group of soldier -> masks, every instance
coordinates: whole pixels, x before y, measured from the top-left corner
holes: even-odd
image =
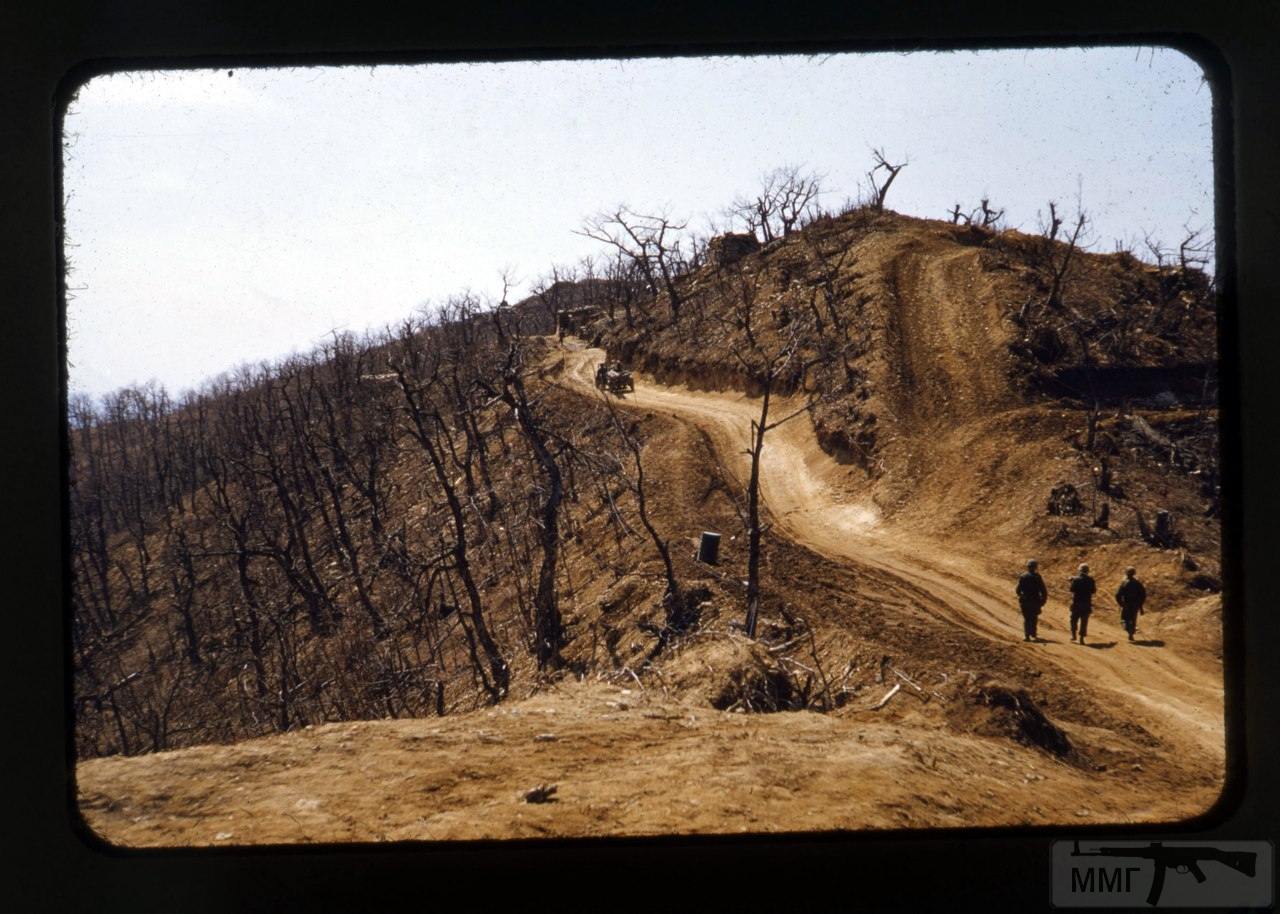
[[[1047,601],[1047,591],[1034,559],[1027,562],[1027,570],[1019,577],[1016,592],[1024,622],[1025,641],[1037,641],[1037,625],[1041,609]],[[1096,590],[1096,581],[1090,576],[1088,564],[1080,564],[1077,575],[1070,579],[1069,588],[1071,594],[1070,617],[1071,640],[1085,644],[1089,617],[1093,609],[1092,600]],[[1121,620],[1130,641],[1134,640],[1138,615],[1144,612],[1143,607],[1146,597],[1145,588],[1136,576],[1136,568],[1130,567],[1125,570],[1125,577],[1114,596],[1120,608]]]

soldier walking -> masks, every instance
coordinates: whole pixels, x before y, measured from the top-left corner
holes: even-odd
[[[1117,590],[1115,597],[1121,609],[1121,617],[1122,623],[1128,634],[1128,640],[1133,641],[1136,628],[1136,619],[1139,614],[1144,613],[1143,606],[1146,596],[1145,588],[1136,577],[1136,568],[1128,567],[1125,572],[1126,577]]]
[[[1027,570],[1019,578],[1016,591],[1024,621],[1024,642],[1037,640],[1037,623],[1041,609],[1047,600],[1047,591],[1040,575],[1037,571],[1037,562],[1031,559],[1027,563]]]
[[[1081,564],[1078,569],[1078,574],[1070,579],[1069,587],[1072,595],[1070,610],[1071,641],[1077,641],[1077,627],[1079,632],[1078,640],[1080,644],[1084,644],[1087,631],[1088,620],[1092,610],[1091,600],[1096,590],[1095,580],[1090,576],[1088,564]]]

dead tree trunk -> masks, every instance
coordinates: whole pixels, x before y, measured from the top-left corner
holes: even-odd
[[[563,627],[558,605],[555,581],[559,543],[559,510],[563,495],[562,472],[547,446],[546,436],[535,419],[519,371],[519,352],[513,345],[504,374],[501,398],[512,410],[524,437],[533,451],[545,479],[547,494],[542,507],[539,537],[542,550],[542,560],[537,591],[534,599],[535,617],[535,654],[539,668],[559,668],[564,664],[560,653],[564,643]]]
[[[759,582],[761,533],[759,511],[759,486],[760,462],[764,444],[771,394],[771,384],[766,384],[763,394],[760,418],[752,421],[751,466],[747,496],[748,554],[746,635],[755,638],[760,588]]]
[[[474,629],[474,637],[485,654],[489,669],[487,675],[476,657],[476,667],[484,689],[495,705],[509,691],[509,669],[486,624],[482,602],[470,564],[466,523],[463,508],[435,441],[435,433],[448,434],[439,415],[426,413],[418,393],[400,365],[393,365],[397,376],[411,421],[411,432],[427,456],[447,503],[454,530],[452,552],[454,569],[462,583],[470,611],[470,627],[467,632],[469,637]]]
[[[666,624],[650,657],[656,656],[666,645],[672,632],[682,632],[688,625],[688,608],[685,604],[685,596],[676,576],[668,541],[661,537],[654,526],[648,512],[645,476],[640,444],[634,435],[623,424],[612,402],[607,396],[602,399],[608,409],[613,426],[631,454],[635,475],[629,486],[635,495],[640,519],[663,563],[666,585],[663,602],[665,608]]]
[[[909,163],[891,164],[886,158],[882,150],[873,150],[874,166],[867,174],[874,197],[872,204],[875,211],[880,212],[884,210],[884,203],[890,187],[899,173]],[[883,184],[877,185],[876,180],[876,172],[883,169],[888,173]]]
[[[1062,305],[1062,288],[1082,235],[1089,223],[1089,216],[1082,209],[1077,211],[1076,220],[1072,233],[1066,244],[1066,250],[1060,263],[1052,266],[1053,270],[1049,293],[1046,298],[1046,306],[1056,308]],[[1052,233],[1047,240],[1051,243],[1061,221],[1056,212],[1055,204],[1050,202],[1051,219],[1054,221]]]

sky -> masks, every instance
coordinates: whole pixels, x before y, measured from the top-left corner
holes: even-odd
[[[331,331],[376,329],[461,291],[500,296],[504,268],[520,279],[513,302],[551,267],[605,251],[576,233],[586,216],[622,203],[642,212],[665,210],[701,229],[773,168],[792,163],[822,174],[827,208],[857,196],[876,147],[892,161],[909,161],[888,194],[887,207],[911,215],[942,219],[957,201],[967,210],[988,194],[1011,226],[1034,232],[1050,198],[1073,212],[1078,197],[1094,220],[1092,250],[1112,251],[1118,239],[1138,244],[1145,232],[1175,246],[1187,226],[1212,228],[1211,90],[1196,62],[1173,49],[1127,48],[1017,50],[130,72],[95,77],[80,88],[64,121],[69,390],[94,396],[156,379],[175,395],[236,366],[308,350]]]

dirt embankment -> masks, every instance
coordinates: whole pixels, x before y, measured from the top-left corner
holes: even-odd
[[[246,743],[83,763],[78,771],[82,809],[90,826],[112,841],[133,845],[261,843],[929,827],[1170,821],[1206,810],[1221,788],[1223,735],[1221,675],[1212,658],[1186,651],[1179,635],[1129,646],[1111,623],[1096,617],[1091,646],[1070,644],[1051,604],[1041,645],[1023,645],[1005,581],[971,559],[887,522],[818,444],[808,423],[796,420],[777,429],[769,442],[762,492],[776,531],[766,556],[777,592],[796,600],[825,643],[841,634],[848,640],[827,655],[849,656],[850,699],[833,713],[748,714],[740,702],[722,700],[727,687],[743,685],[743,641],[731,629],[732,605],[708,618],[702,632],[677,645],[652,673],[559,684],[532,698],[475,713],[432,720],[334,724]],[[664,525],[691,535],[706,504],[708,467],[691,458],[705,441],[731,478],[742,471],[741,448],[757,400],[654,384],[643,379],[621,403],[627,412],[675,422],[691,439],[654,461],[668,475],[658,500]],[[577,619],[592,627],[651,603],[653,581],[623,578],[597,595],[599,618],[582,590]],[[564,381],[585,396],[596,396],[590,373],[601,352],[575,347],[564,353]],[[619,620],[612,646],[636,667],[648,647]],[[529,803],[526,791],[555,783],[550,803]],[[726,567],[734,569],[736,543],[726,541]]]
[[[1017,640],[1022,630],[1011,596],[1012,582],[990,573],[986,563],[952,546],[882,521],[874,503],[847,482],[847,474],[823,452],[808,424],[800,417],[777,428],[767,440],[768,458],[762,464],[762,492],[773,520],[789,539],[839,561],[871,569],[906,582],[932,599],[922,607],[981,637],[1002,642]],[[1188,741],[1186,747],[1220,767],[1223,754],[1221,670],[1172,650],[1144,651],[1123,643],[1124,633],[1101,606],[1092,623],[1095,644],[1091,650],[1062,640],[1062,628],[1052,620],[1056,603],[1051,603],[1045,615],[1051,643],[1036,646],[1045,663],[1059,666],[1129,705],[1134,717],[1172,739]],[[641,383],[628,398],[632,406],[667,410],[701,426],[710,434],[727,465],[742,475],[747,461],[742,452],[760,405],[753,399]],[[604,353],[585,350],[567,364],[578,385],[588,385],[590,368]],[[783,399],[776,407],[782,416],[798,405]],[[1153,705],[1162,709],[1153,716],[1147,709]]]
[[[132,758],[98,759],[81,766],[81,807],[91,828],[115,843],[131,846],[264,844],[790,831],[1158,821],[1185,816],[1189,798],[1143,790],[1101,789],[1096,775],[1008,740],[940,733],[902,700],[899,720],[881,722],[804,712],[762,715],[724,712],[663,697],[660,689],[569,683],[526,701],[455,718],[334,724],[228,746],[204,747]],[[548,803],[529,803],[524,793],[547,783],[557,786]],[[1146,774],[1128,769],[1122,778],[1139,785]]]

